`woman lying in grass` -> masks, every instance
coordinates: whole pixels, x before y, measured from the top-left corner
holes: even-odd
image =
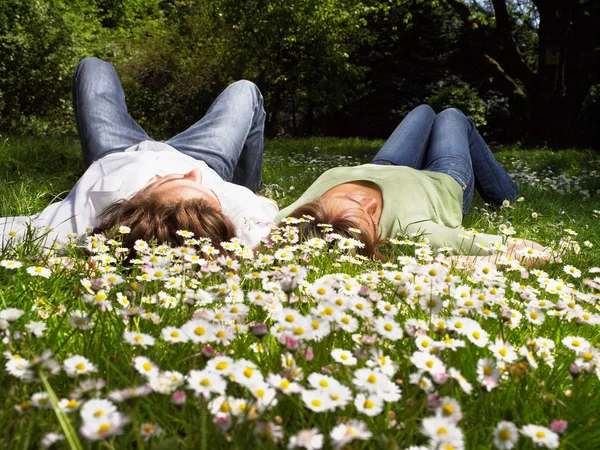
[[[63,241],[94,228],[102,232],[120,225],[130,230],[124,237],[124,245],[131,248],[137,239],[152,240],[180,245],[185,238],[177,231],[186,230],[198,237],[207,237],[215,244],[238,236],[244,244],[253,247],[269,232],[278,208],[274,202],[253,193],[261,182],[265,115],[262,95],[255,85],[247,81],[239,81],[226,88],[213,103],[204,117],[188,129],[165,142],[153,141],[128,113],[123,90],[114,68],[108,63],[95,58],[85,58],[77,67],[74,74],[73,99],[78,130],[87,170],[63,201],[52,204],[40,213],[30,217],[11,217],[0,220],[2,246],[29,226],[50,229],[46,237],[48,242]]]
[[[471,120],[455,109],[448,109],[436,115],[428,105],[421,105],[408,114],[369,164],[353,167],[337,167],[322,174],[301,196],[297,201],[281,211],[277,218],[281,221],[288,217],[299,219],[309,215],[315,220],[301,220],[298,225],[302,234],[306,236],[321,234],[321,224],[331,224],[335,232],[350,236],[349,228],[356,228],[361,232],[356,235],[364,243],[363,254],[378,255],[378,245],[383,239],[402,234],[418,233],[426,237],[432,249],[450,247],[455,253],[470,255],[486,255],[503,246],[502,237],[488,234],[469,235],[458,229],[471,204],[474,186],[488,204],[499,206],[506,200],[512,201],[518,197],[520,191],[510,177],[496,160]],[[536,256],[544,248],[532,241],[522,240],[507,246],[506,254],[521,257],[520,248],[529,247]]]

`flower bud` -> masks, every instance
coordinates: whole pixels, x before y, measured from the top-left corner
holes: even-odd
[[[447,381],[448,377],[449,376],[445,373],[440,373],[432,376],[433,381],[437,384],[443,384]]]
[[[209,345],[205,345],[202,350],[201,352],[204,357],[207,358],[211,358],[214,354],[214,349]]]
[[[285,334],[281,334],[278,338],[279,342],[283,345],[284,345],[287,350],[293,352],[297,351],[299,347],[299,341],[296,339]]]
[[[501,312],[501,317],[502,321],[507,322],[509,322],[511,319],[512,321],[512,312],[510,309],[506,308],[503,308]]]
[[[568,426],[568,422],[565,420],[553,420],[550,426],[551,430],[559,434],[563,434],[566,430]]]
[[[313,357],[314,359],[314,354],[312,349],[311,347],[307,347],[304,352],[304,356],[307,361],[312,361]]]
[[[171,399],[173,404],[179,407],[183,406],[185,404],[186,400],[186,395],[184,391],[177,391],[172,394],[172,395]]]
[[[231,417],[229,413],[226,413],[218,412],[213,419],[213,423],[219,427],[222,433],[226,433],[231,427],[232,423]]]
[[[569,371],[571,375],[573,378],[577,378],[580,374],[581,370],[579,366],[577,364],[573,363],[572,363],[569,368]]]
[[[268,332],[268,330],[266,324],[262,323],[257,323],[259,324],[255,324],[252,328],[252,333],[257,337],[261,338],[265,336]]]
[[[361,338],[361,342],[366,345],[370,346],[375,344],[377,341],[377,335],[370,335],[364,334]]]

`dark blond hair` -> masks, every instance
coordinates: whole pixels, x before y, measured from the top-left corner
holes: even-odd
[[[368,231],[342,213],[334,214],[326,208],[322,198],[317,199],[303,205],[291,212],[288,216],[299,219],[310,215],[314,220],[304,221],[294,225],[299,228],[299,233],[304,239],[308,239],[312,237],[323,237],[325,233],[324,227],[318,225],[326,224],[330,225],[329,232],[333,232],[345,237],[349,237],[359,239],[365,246],[357,250],[361,255],[382,259],[383,257],[379,250],[379,245],[382,241],[380,237],[372,238]],[[360,233],[351,232],[351,227],[360,230]],[[286,221],[282,221],[278,226],[284,226]]]
[[[132,198],[119,201],[111,204],[103,210],[98,219],[100,224],[93,232],[98,233],[113,233],[121,226],[130,227],[130,232],[122,235],[123,246],[132,250],[135,242],[139,239],[149,242],[154,239],[160,244],[168,243],[174,246],[182,246],[186,238],[176,233],[180,230],[185,230],[193,232],[195,238],[209,238],[214,247],[222,242],[232,239],[236,234],[234,225],[226,216],[212,207],[203,199],[190,199],[177,201],[169,200],[153,194],[147,194],[143,190]]]

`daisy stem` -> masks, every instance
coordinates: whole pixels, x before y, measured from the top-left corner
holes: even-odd
[[[207,413],[206,409],[202,405],[200,413],[200,435],[201,433],[200,442],[200,449],[202,450],[206,450],[207,448],[207,438],[206,421],[206,417]]]
[[[68,335],[67,337],[63,339],[63,341],[59,344],[57,349],[54,350],[55,353],[58,353],[66,343],[68,343],[71,338],[75,333],[78,330],[74,328]]]
[[[74,429],[73,428],[70,421],[64,412],[60,409],[58,399],[45,374],[41,370],[39,373],[40,378],[49,397],[53,409],[57,417],[61,427],[64,433],[70,448],[73,449],[82,450],[83,448]]]

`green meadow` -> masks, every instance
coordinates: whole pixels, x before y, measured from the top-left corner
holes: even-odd
[[[419,236],[401,236],[385,245],[386,262],[358,257],[351,244],[336,238],[298,241],[292,225],[274,231],[270,242],[250,252],[234,242],[214,250],[193,239],[176,250],[150,242],[138,265],[124,266],[118,241],[92,236],[54,250],[43,249],[34,235],[5,245],[0,256],[0,348],[4,356],[0,368],[0,448],[45,448],[204,448],[488,449],[533,448],[600,449],[600,166],[597,152],[577,150],[524,149],[516,146],[492,148],[519,186],[523,198],[495,211],[476,197],[463,227],[494,234],[513,227],[515,235],[542,243],[552,255],[550,263],[527,268],[501,258],[466,269],[434,250],[416,253],[425,246]],[[0,217],[30,215],[63,198],[85,170],[77,141],[71,138],[4,137],[0,137]],[[286,207],[324,171],[335,166],[368,163],[383,142],[357,139],[312,138],[266,141],[263,193]]]

